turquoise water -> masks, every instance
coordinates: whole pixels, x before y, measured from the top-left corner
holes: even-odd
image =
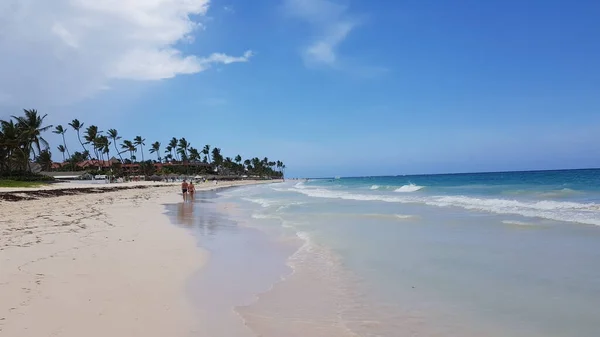
[[[257,335],[274,336],[278,334],[325,336],[600,336],[600,227],[600,170],[561,171],[351,178],[298,181],[220,191],[214,202],[235,205],[238,221],[260,229],[274,238],[297,237],[303,245],[287,262],[293,273],[264,293],[253,304],[241,306],[238,311]],[[274,328],[274,322],[285,322]]]

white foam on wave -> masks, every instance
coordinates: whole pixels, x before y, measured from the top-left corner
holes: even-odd
[[[276,200],[272,200],[260,198],[241,198],[244,200],[259,204],[263,207],[266,208],[278,204],[278,201]]]
[[[293,206],[297,206],[306,204],[306,202],[288,202],[284,204],[277,208],[275,212],[279,212]]]
[[[411,219],[415,217],[413,215],[399,214],[394,214],[395,217],[399,219],[405,220],[406,219]]]
[[[276,216],[260,213],[254,213],[250,216],[254,219],[278,219],[278,217]]]
[[[502,223],[509,225],[526,226],[533,226],[534,224],[532,223],[520,221],[512,220],[503,220]]]
[[[300,182],[294,185],[294,187],[298,189],[304,189],[305,187],[305,186],[304,182]]]
[[[401,187],[394,190],[396,192],[404,193],[408,193],[418,191],[424,188],[424,186],[419,186],[411,183],[411,184],[401,186]]]
[[[370,188],[370,190],[376,190],[380,188],[380,186],[378,185],[372,185]]]
[[[600,225],[600,205],[593,203],[581,203],[545,200],[528,202],[515,200],[490,198],[478,198],[463,196],[394,196],[375,194],[355,194],[343,191],[334,191],[321,188],[309,188],[301,190],[295,189],[290,190],[312,197],[321,198],[335,198],[347,200],[392,202],[397,203],[417,203],[442,207],[459,207],[470,210],[489,212],[499,214],[511,214],[529,217],[538,217],[553,220],[595,225]]]

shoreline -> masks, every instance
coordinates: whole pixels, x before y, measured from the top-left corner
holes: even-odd
[[[143,189],[155,187],[180,186],[181,182],[154,182],[148,181],[146,182],[133,182],[106,184],[84,184],[63,182],[34,187],[0,187],[0,201],[12,201],[35,200],[39,198],[89,193],[102,193],[132,189]],[[236,180],[222,182],[216,186],[209,182],[203,183],[196,184],[197,191],[202,191],[239,186],[281,182],[283,180]]]
[[[196,238],[171,224],[165,205],[180,202],[179,184],[159,183],[159,187],[151,186],[140,188],[133,184],[118,190],[103,191],[101,196],[95,193],[55,196],[36,195],[41,199],[9,202],[0,200],[0,209],[4,217],[0,222],[0,263],[0,333],[18,337],[48,335],[69,337],[118,335],[171,336],[203,335],[193,303],[186,296],[185,288],[191,276],[203,268],[208,260],[208,254],[198,247]],[[254,184],[279,182],[274,181],[236,181],[197,185],[198,191]],[[27,192],[40,193],[40,189],[29,188]]]

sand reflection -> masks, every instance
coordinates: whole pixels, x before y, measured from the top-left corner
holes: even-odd
[[[179,223],[186,226],[190,226],[190,227],[194,225],[194,204],[189,202],[182,202],[178,204],[177,205],[177,219],[178,223]]]

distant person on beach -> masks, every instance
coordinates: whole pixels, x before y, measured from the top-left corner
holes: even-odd
[[[189,195],[191,198],[192,199],[194,198],[195,188],[195,187],[192,181],[190,181],[190,183],[188,185],[188,191]]]
[[[185,179],[184,179],[181,185],[182,193],[184,201],[187,199],[187,194],[189,186],[189,185]]]

